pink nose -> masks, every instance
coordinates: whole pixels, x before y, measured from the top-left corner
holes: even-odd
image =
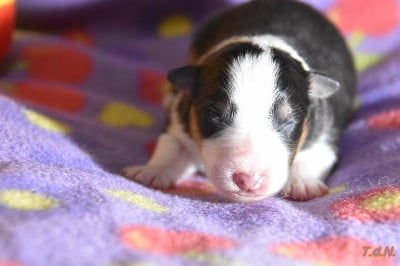
[[[251,175],[244,173],[240,172],[236,172],[232,175],[232,179],[235,184],[242,190],[248,191],[257,189],[261,184],[261,180],[257,179],[255,179],[253,175]]]

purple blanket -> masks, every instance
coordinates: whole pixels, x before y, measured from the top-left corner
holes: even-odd
[[[0,68],[0,266],[91,265],[104,266],[201,265],[400,265],[400,0],[307,0],[310,4],[323,11],[344,33],[353,51],[359,73],[359,110],[343,135],[339,162],[328,182],[330,194],[307,202],[295,202],[276,196],[257,203],[243,204],[226,202],[219,197],[212,186],[201,176],[190,177],[170,191],[156,191],[127,180],[118,173],[126,165],[144,163],[153,149],[155,140],[163,125],[162,97],[165,90],[165,74],[168,69],[184,64],[190,36],[200,19],[217,8],[237,4],[238,0],[169,1],[77,0],[63,1],[41,0],[18,0],[18,23],[9,52],[2,60]]]

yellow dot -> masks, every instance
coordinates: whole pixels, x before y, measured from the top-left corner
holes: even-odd
[[[375,65],[381,61],[382,61],[383,57],[382,55],[375,54],[361,53],[357,53],[359,54],[355,54],[355,65],[357,70],[359,71],[363,71],[369,68],[374,65]]]
[[[248,265],[240,261],[229,259],[217,254],[207,253],[202,253],[194,251],[189,251],[184,254],[186,258],[190,259],[204,265],[223,265],[240,266],[244,266]]]
[[[67,134],[71,132],[71,128],[63,123],[62,123],[43,115],[30,110],[24,110],[22,111],[26,118],[32,123],[48,131]]]
[[[100,118],[102,122],[110,126],[119,127],[135,126],[147,128],[153,126],[155,123],[155,119],[149,114],[145,112],[134,106],[118,102],[111,102],[104,107],[101,113]]]
[[[349,44],[350,48],[354,50],[365,40],[366,36],[365,34],[359,31],[357,31],[353,33],[347,38],[347,43]]]
[[[147,250],[151,250],[151,249],[154,245],[152,239],[147,238],[142,232],[134,231],[132,231],[125,235],[126,238],[129,243],[134,243],[135,247],[140,249]]]
[[[5,190],[0,193],[0,203],[6,207],[20,210],[24,210],[28,211],[31,210],[45,210],[59,206],[59,201],[39,194],[28,191],[13,189],[9,190]]]
[[[162,213],[169,212],[168,208],[156,203],[152,199],[139,194],[124,190],[108,190],[105,192],[110,195],[130,203],[138,207],[151,211],[159,213]]]
[[[347,189],[346,185],[338,185],[340,186],[336,186],[329,189],[329,194],[332,194],[341,192],[346,190]]]
[[[164,19],[160,24],[158,28],[158,34],[165,37],[176,37],[183,36],[187,34],[192,30],[193,26],[192,22],[187,16],[180,14],[173,14]]]
[[[400,192],[386,192],[369,198],[365,200],[362,204],[365,208],[373,210],[388,210],[393,208],[400,207]]]
[[[293,250],[289,247],[284,246],[280,246],[276,249],[277,253],[287,256],[292,256],[294,254]]]

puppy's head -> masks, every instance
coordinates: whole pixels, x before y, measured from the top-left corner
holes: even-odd
[[[290,166],[297,150],[307,136],[307,114],[312,98],[321,98],[328,97],[338,89],[338,83],[326,76],[305,70],[301,63],[286,52],[277,48],[264,48],[250,42],[240,42],[227,45],[214,53],[198,65],[188,66],[172,70],[168,75],[170,81],[175,87],[188,90],[191,98],[191,104],[189,117],[191,133],[200,150],[208,177],[221,193],[232,200],[243,202],[259,200],[279,192],[288,180]]]

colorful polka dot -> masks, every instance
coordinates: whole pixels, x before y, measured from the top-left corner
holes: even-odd
[[[217,254],[211,253],[210,253],[189,252],[185,254],[185,257],[202,265],[227,266],[225,265],[234,266],[244,266],[248,265],[238,260],[229,259]]]
[[[138,84],[138,94],[143,100],[156,105],[161,106],[163,99],[164,92],[165,76],[162,74],[153,70],[143,69],[138,72],[139,83]]]
[[[92,70],[92,59],[86,54],[76,49],[59,44],[33,44],[35,45],[30,45],[21,50],[21,54],[22,58],[27,61],[27,72],[30,77],[43,81],[52,82],[57,82],[67,84],[76,84],[82,82],[88,78]]]
[[[318,240],[310,241],[275,244],[270,247],[270,250],[275,253],[283,256],[313,263],[313,265],[324,265],[328,266],[339,265],[362,265],[366,266],[387,265],[394,265],[393,260],[389,257],[367,257],[363,256],[365,246],[374,246],[369,242],[364,240],[351,237],[339,236],[334,236],[330,237],[324,238]]]
[[[347,186],[345,185],[338,185],[340,186],[336,186],[329,189],[329,194],[333,194],[342,192],[346,190],[347,188]]]
[[[356,53],[354,57],[356,70],[361,71],[363,71],[375,65],[381,61],[382,61],[383,57],[383,56],[378,54],[374,54],[370,53],[371,54],[365,53]]]
[[[400,186],[394,186],[392,187],[387,187],[374,189],[367,192],[340,200],[332,204],[331,208],[334,212],[335,217],[342,219],[359,221],[363,222],[372,221],[379,222],[400,221]]]
[[[225,250],[234,248],[236,244],[234,241],[227,238],[209,235],[201,233],[185,231],[179,231],[163,229],[137,225],[139,226],[129,226],[121,228],[121,237],[123,242],[129,247],[135,250],[138,250],[165,255],[173,255],[191,252],[198,252],[203,253],[209,251]]]
[[[22,266],[22,264],[18,263],[19,262],[9,261],[1,261],[0,259],[0,266]]]
[[[169,212],[169,209],[157,203],[152,199],[139,194],[124,190],[107,190],[106,193],[112,196],[130,203],[140,208],[141,208],[154,212],[160,213],[164,213]]]
[[[355,51],[354,54],[354,60],[355,66],[358,71],[363,71],[378,63],[383,59],[383,55],[373,53],[363,52],[357,51],[360,44],[365,40],[367,36],[361,32],[354,32],[349,36],[348,40],[347,40],[350,47]]]
[[[158,34],[164,37],[178,37],[186,35],[192,31],[193,25],[192,21],[187,16],[180,14],[174,14],[165,18],[160,24],[158,28]]]
[[[20,210],[28,211],[43,210],[54,208],[60,205],[59,201],[43,195],[24,190],[11,189],[9,190],[4,190],[0,192],[0,204],[1,204],[9,208]]]
[[[399,207],[400,209],[400,190],[399,192],[385,193],[379,195],[373,196],[365,200],[362,204],[364,208],[371,210],[377,210],[375,211],[384,210],[390,210]]]
[[[45,84],[25,82],[19,82],[14,85],[14,89],[9,92],[10,96],[14,98],[33,103],[52,109],[64,112],[74,113],[78,112],[85,106],[86,100],[86,96],[81,92],[75,89],[55,86]]]
[[[100,116],[100,120],[104,123],[110,126],[117,127],[122,127],[135,126],[139,127],[148,128],[155,124],[155,119],[151,115],[144,111],[132,105],[125,104],[120,102],[111,102],[104,106]]]
[[[32,123],[41,128],[51,132],[67,134],[71,132],[71,128],[67,125],[65,124],[43,115],[30,110],[23,110],[23,113],[28,120]]]
[[[380,1],[370,0],[337,0],[334,4],[329,12],[329,16],[340,29],[345,33],[358,32],[363,32],[364,34],[377,36],[389,33],[394,30],[398,22],[398,8],[396,0],[384,0]],[[371,19],[371,14],[383,14],[379,16],[374,16],[374,19]]]
[[[376,114],[372,116],[368,119],[368,125],[373,128],[377,129],[386,130],[400,128],[400,109],[394,109],[382,113]]]
[[[356,32],[358,31],[354,32],[348,36],[347,41],[348,45],[353,49],[355,49],[365,40],[367,36],[361,32]]]

